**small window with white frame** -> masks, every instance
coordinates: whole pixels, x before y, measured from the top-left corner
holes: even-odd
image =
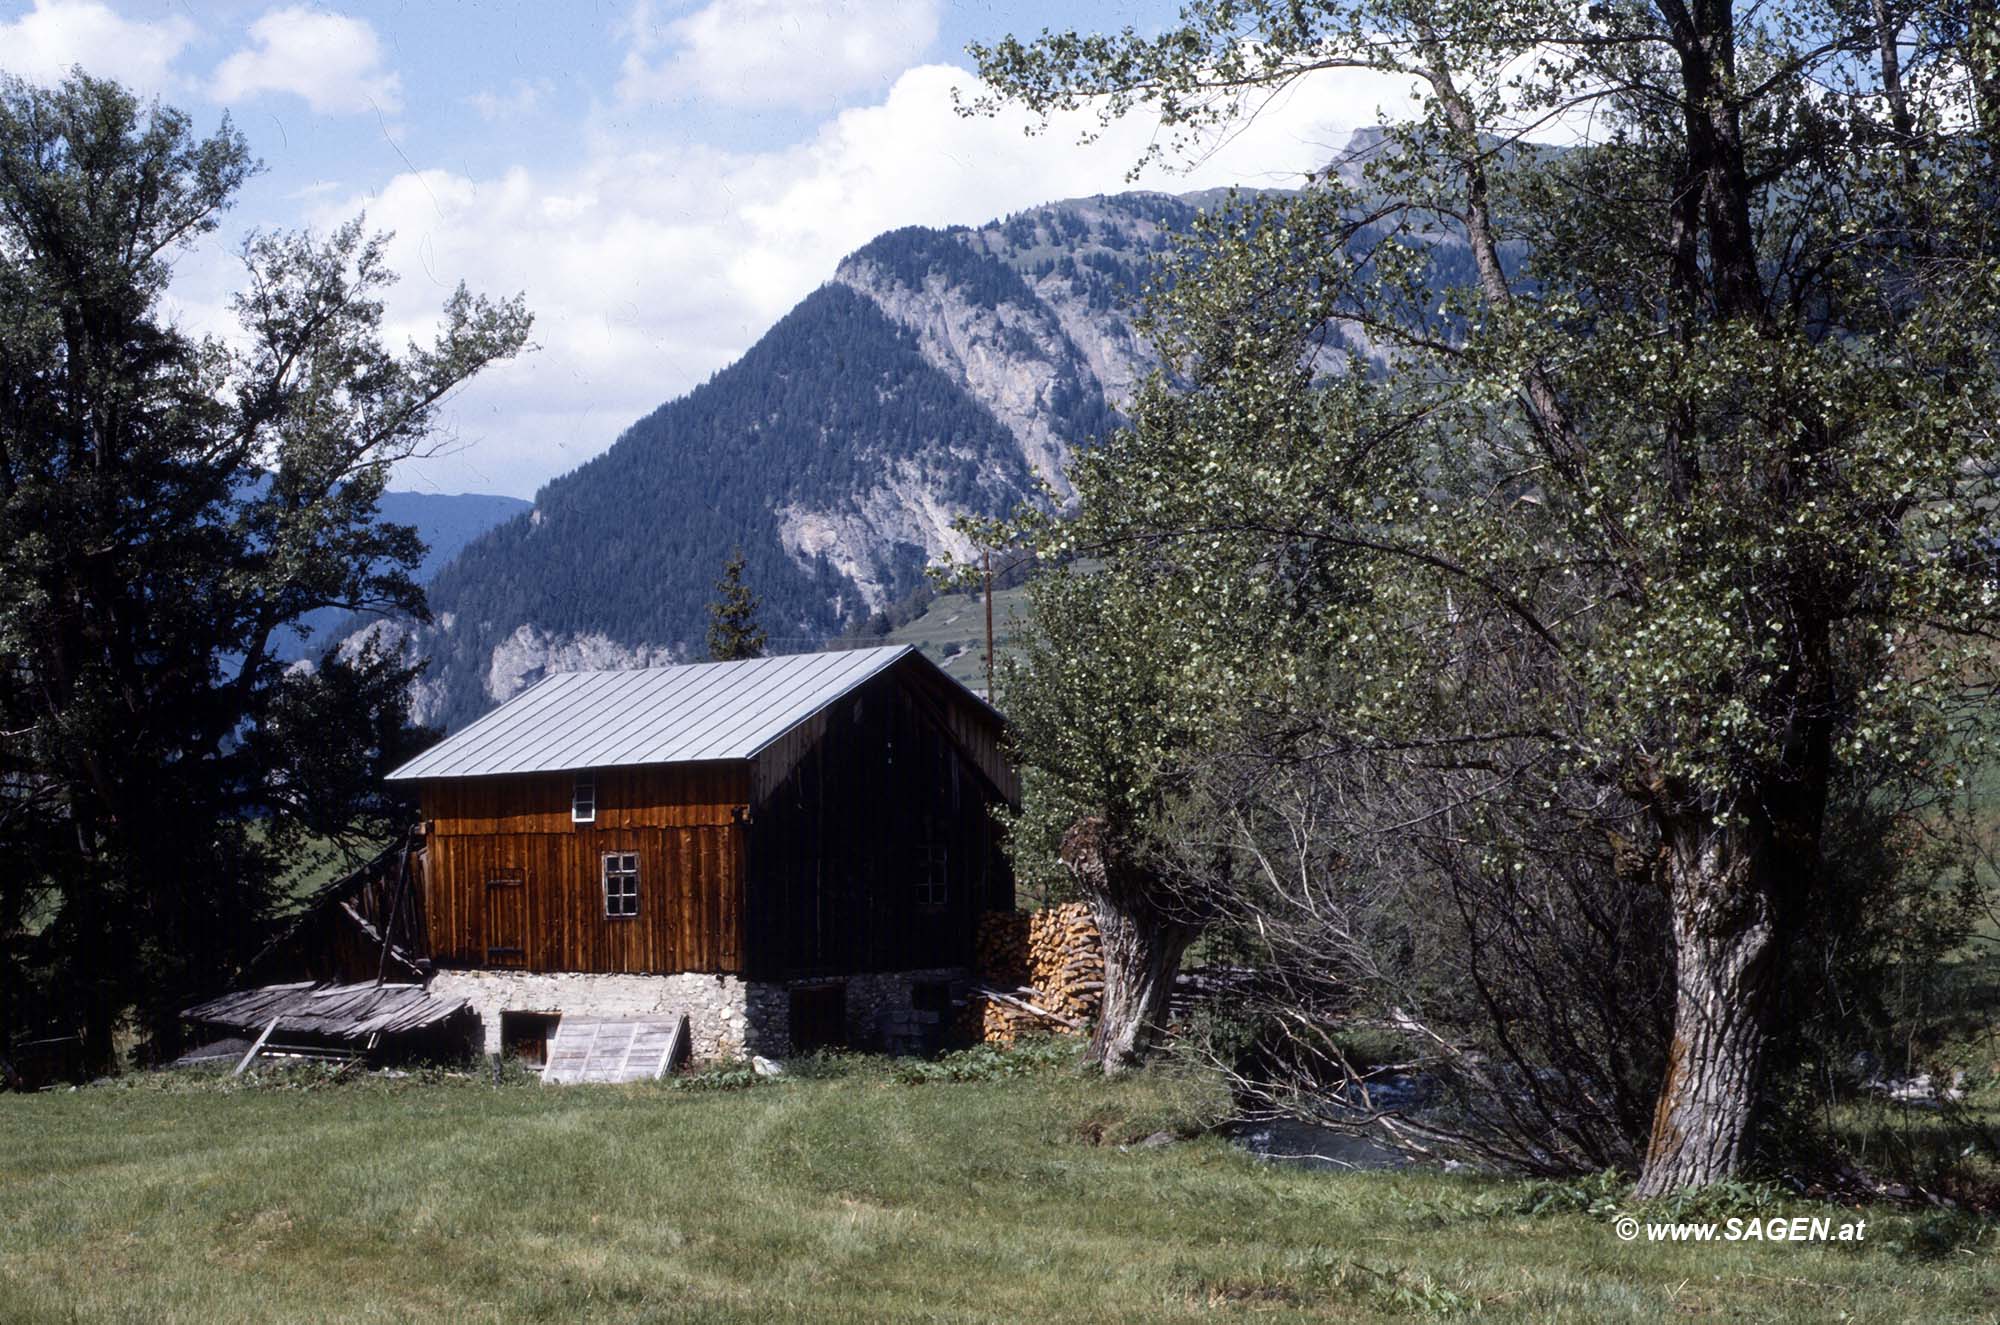
[[[640,856],[637,852],[603,853],[602,860],[602,877],[606,917],[636,917],[639,907]]]
[[[597,807],[597,789],[595,775],[591,772],[580,772],[575,776],[572,805],[572,822],[576,824],[589,824],[595,822]]]
[[[916,900],[919,907],[929,910],[943,909],[948,903],[948,855],[945,843],[932,841],[916,846]]]

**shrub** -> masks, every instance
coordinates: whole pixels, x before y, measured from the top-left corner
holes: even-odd
[[[983,1044],[930,1059],[907,1059],[895,1064],[893,1078],[900,1083],[910,1085],[944,1082],[981,1082],[1039,1074],[1055,1068],[1073,1066],[1078,1053],[1079,1041],[1048,1036],[1024,1037],[1008,1047]]]
[[[670,1080],[673,1089],[690,1091],[710,1091],[747,1089],[763,1084],[766,1080],[747,1062],[723,1061],[704,1065],[690,1072],[674,1076]]]

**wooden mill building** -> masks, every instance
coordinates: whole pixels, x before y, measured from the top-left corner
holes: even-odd
[[[912,648],[894,647],[638,670],[554,673],[390,775],[418,792],[422,823],[414,921],[434,996],[466,999],[481,1016],[486,1046],[535,1053],[562,1018],[689,1016],[696,1053],[781,1052],[833,1042],[883,1043],[932,1020],[971,966],[978,915],[1013,906],[1013,881],[998,847],[992,808],[1018,799],[997,713]]]

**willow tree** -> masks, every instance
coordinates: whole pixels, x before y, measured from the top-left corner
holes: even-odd
[[[1628,0],[1583,6],[1539,0],[1214,0],[1157,35],[1056,35],[974,49],[998,104],[1158,116],[1154,151],[1192,150],[1292,82],[1332,68],[1365,68],[1404,78],[1422,94],[1350,191],[1335,171],[1223,228],[1214,278],[1251,291],[1267,269],[1273,298],[1313,303],[1384,388],[1322,438],[1332,448],[1420,432],[1432,440],[1401,470],[1327,466],[1326,500],[1306,510],[1254,451],[1181,432],[1177,464],[1137,464],[1111,484],[1131,522],[1197,556],[1229,544],[1360,549],[1444,608],[1512,623],[1486,642],[1514,651],[1575,697],[1523,738],[1641,806],[1657,838],[1673,933],[1674,1027],[1639,1185],[1649,1195],[1724,1179],[1751,1158],[1790,950],[1827,894],[1828,789],[1852,766],[1948,791],[1958,767],[1923,753],[1968,736],[1965,701],[1979,697],[2000,602],[1991,553],[2000,283],[1992,12],[1964,5]],[[1450,647],[1415,649],[1389,629],[1355,629],[1326,647],[1343,671],[1373,686],[1384,725],[1412,721],[1468,751],[1482,734],[1397,699],[1428,671],[1433,694],[1449,688]],[[1274,483],[1273,512],[1202,511],[1201,494],[1227,473]],[[1227,297],[1191,313],[1226,335],[1244,303]],[[1293,239],[1334,233],[1301,277]],[[1213,584],[1196,574],[1179,580],[1198,598]]]
[[[1363,545],[1287,537],[1279,527],[1300,494],[1341,502],[1407,469],[1421,436],[1409,428],[1387,438],[1358,429],[1381,395],[1364,374],[1315,387],[1328,310],[1317,293],[1294,286],[1276,299],[1279,228],[1264,229],[1257,211],[1229,214],[1244,246],[1272,261],[1240,263],[1219,252],[1184,259],[1174,298],[1158,303],[1148,328],[1169,371],[1146,385],[1131,408],[1132,424],[1081,455],[1069,474],[1077,500],[1069,513],[1025,512],[1010,524],[974,525],[982,541],[1020,540],[1047,569],[1029,581],[1030,612],[1000,686],[1023,776],[1023,809],[1012,834],[1018,868],[1062,880],[1091,903],[1105,944],[1105,986],[1094,1051],[1107,1070],[1137,1061],[1156,1040],[1184,951],[1228,906],[1240,857],[1197,827],[1220,809],[1211,792],[1216,768],[1269,736],[1272,718],[1307,688],[1320,697],[1342,689],[1341,669],[1320,667],[1328,643],[1355,624],[1375,555]],[[1285,231],[1281,252],[1288,271],[1334,256],[1345,225]]]
[[[1162,873],[1153,839],[1197,741],[1202,716],[1185,707],[1198,688],[1185,683],[1195,652],[1174,623],[1159,616],[1117,568],[1090,574],[1062,566],[1031,581],[1032,624],[1022,630],[1002,676],[1013,748],[1023,775],[1021,812],[1010,822],[1010,849],[1020,881],[1045,897],[1080,895],[1090,906],[1102,940],[1105,983],[1090,1049],[1093,1064],[1113,1074],[1139,1061],[1160,1035],[1181,958],[1207,919],[1191,891]]]

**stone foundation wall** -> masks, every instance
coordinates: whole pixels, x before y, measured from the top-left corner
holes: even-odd
[[[849,1043],[858,1048],[908,1052],[935,1048],[952,1021],[949,1003],[941,1013],[919,1012],[913,1009],[911,986],[921,983],[938,983],[947,986],[947,999],[962,996],[971,974],[963,967],[850,975],[845,978],[845,1021]]]
[[[750,1029],[752,1003],[749,984],[736,976],[689,973],[665,975],[546,973],[499,970],[439,970],[428,987],[434,996],[467,999],[482,1021],[485,1052],[500,1053],[502,1012],[563,1013],[611,1018],[669,1016],[684,1012],[689,1016],[692,1055],[699,1060],[741,1056],[745,1052],[768,1052]]]
[[[557,1013],[613,1018],[665,1017],[684,1012],[689,1016],[693,1058],[703,1061],[757,1054],[779,1059],[789,1053],[790,996],[792,988],[843,984],[845,1033],[854,1047],[899,1052],[934,1047],[951,1021],[950,1011],[920,1013],[912,1008],[911,986],[928,981],[946,985],[949,997],[962,994],[970,973],[964,968],[939,968],[786,982],[751,982],[729,975],[687,973],[671,975],[544,973],[487,969],[438,971],[428,987],[437,998],[466,998],[481,1021],[484,1052],[497,1055],[502,1049],[501,1014],[508,1012]]]

